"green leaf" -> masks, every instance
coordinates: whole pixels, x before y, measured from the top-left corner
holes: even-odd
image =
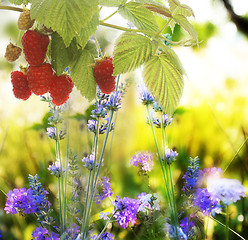
[[[176,14],[178,15],[173,16],[174,21],[182,27],[188,32],[191,37],[193,37],[197,42],[198,40],[197,33],[194,28],[192,24],[187,20],[187,18],[182,15]]]
[[[70,43],[74,37],[81,29],[86,27],[91,20],[93,16],[98,10],[98,0],[90,0],[92,1],[84,0],[33,0],[31,8],[31,17],[35,19],[40,23],[45,25],[47,28],[51,27],[55,31],[57,31],[64,41],[67,48],[70,44]]]
[[[178,14],[182,15],[186,17],[194,16],[194,12],[193,11],[189,6],[184,4],[179,4],[181,3],[177,0],[169,0],[170,9],[172,13],[172,15],[174,15]]]
[[[144,66],[143,75],[145,83],[148,89],[154,96],[158,102],[162,107],[166,114],[172,115],[179,102],[182,95],[184,82],[182,74],[176,68],[167,57],[166,53],[162,53],[159,55],[153,56]]]
[[[179,71],[181,75],[186,75],[186,73],[182,64],[179,58],[176,53],[175,53],[173,49],[172,49],[166,45],[164,44],[160,44],[159,46],[163,51],[163,52],[167,57],[167,58],[178,71]]]
[[[94,14],[91,20],[88,25],[84,28],[81,29],[79,35],[77,36],[77,40],[79,44],[80,44],[82,48],[84,48],[88,41],[90,36],[97,30],[97,26],[99,25],[99,14],[98,12]]]
[[[27,4],[32,2],[32,0],[10,0],[8,1],[12,4],[19,5],[23,5],[21,4],[27,5]]]
[[[80,90],[81,94],[86,97],[89,101],[93,100],[95,98],[96,90],[96,85],[93,71],[93,67],[90,65],[94,64],[94,59],[92,55],[92,52],[87,47],[83,50],[80,50],[76,58],[70,66],[72,80],[73,80],[77,89]]]
[[[129,2],[123,6],[120,6],[118,10],[118,11],[122,17],[132,22],[138,29],[154,31],[154,32],[158,32],[159,30],[158,24],[157,23],[155,17],[152,12],[147,9],[143,7],[143,4],[135,2]]]
[[[57,75],[61,75],[66,67],[69,65],[73,58],[73,55],[76,53],[77,49],[76,43],[75,39],[72,41],[69,47],[66,47],[63,40],[56,31],[52,34],[51,47],[51,57],[52,61],[51,62],[52,66],[55,71]]]
[[[99,0],[99,5],[103,6],[112,7],[119,7],[119,6],[124,4],[128,1],[126,0]]]
[[[114,75],[115,75],[131,71],[140,66],[145,62],[146,62],[154,55],[156,51],[158,46],[158,42],[156,41],[151,41],[150,38],[140,34],[126,32],[121,35],[118,38],[115,43],[115,46],[113,54],[114,56],[113,62],[114,68]]]

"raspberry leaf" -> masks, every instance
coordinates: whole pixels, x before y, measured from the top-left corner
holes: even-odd
[[[113,66],[114,64],[114,75],[115,75],[131,71],[140,66],[144,63],[148,61],[155,53],[157,49],[158,45],[158,42],[154,40],[152,41],[147,37],[143,35],[135,33],[130,33],[126,32],[121,35],[115,42],[114,55]]]
[[[73,39],[81,29],[87,27],[93,16],[98,10],[98,0],[92,0],[91,1],[85,0],[69,0],[71,1],[63,0],[33,0],[31,8],[31,17],[35,19],[40,23],[45,25],[47,28],[51,27],[53,30],[58,32],[63,39],[65,43],[66,47],[68,47]]]
[[[90,36],[96,31],[97,27],[99,24],[99,14],[98,12],[94,14],[88,25],[84,28],[82,28],[78,36],[77,35],[77,40],[78,42],[81,46],[81,48],[84,48],[88,41]]]
[[[93,67],[89,65],[95,64],[94,63],[94,58],[91,51],[87,47],[83,50],[79,51],[75,61],[70,65],[71,72],[71,76],[73,81],[74,82],[77,89],[80,90],[81,94],[86,97],[89,101],[93,100],[95,98],[96,90],[96,85],[93,71]]]
[[[173,15],[173,20],[178,24],[185,30],[186,30],[193,39],[197,42],[198,40],[197,33],[194,28],[192,24],[189,22],[185,16],[178,14],[174,16]]]
[[[145,83],[149,91],[152,92],[156,99],[159,103],[166,114],[172,115],[174,111],[178,104],[182,95],[184,82],[183,77],[179,70],[175,66],[168,58],[165,52],[163,52],[160,54],[152,57],[144,66],[143,75]]]
[[[135,2],[129,2],[124,5],[121,5],[118,10],[118,11],[122,17],[132,22],[138,29],[154,31],[156,32],[159,31],[159,28],[157,23],[155,17],[152,12],[144,7],[143,8],[143,4]]]
[[[112,7],[119,7],[121,5],[126,3],[128,1],[126,0],[99,0],[99,5],[103,6]]]
[[[8,1],[12,4],[19,5],[23,5],[21,4],[27,5],[27,4],[32,2],[32,0],[10,0]]]
[[[77,49],[76,44],[76,40],[74,39],[71,43],[69,47],[66,47],[63,40],[57,32],[54,32],[52,35],[51,48],[51,63],[53,68],[57,74],[57,75],[61,75],[66,67],[70,64],[73,59],[74,53],[76,53]]]

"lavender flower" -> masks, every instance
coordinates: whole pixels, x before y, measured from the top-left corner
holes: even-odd
[[[132,156],[132,158],[130,160],[130,164],[137,167],[137,166],[139,167],[139,171],[146,173],[151,171],[153,167],[154,163],[153,162],[154,155],[152,153],[148,152],[139,152]]]
[[[161,128],[163,126],[164,128],[171,124],[173,119],[169,117],[165,114],[162,115],[162,120],[163,124],[161,124],[160,120],[158,118],[154,120],[153,119],[153,124],[154,124],[156,128]]]
[[[90,171],[92,171],[94,167],[95,155],[93,154],[89,155],[88,156],[83,158],[82,161],[84,163],[85,163],[84,167],[85,167]],[[97,166],[100,164],[96,163],[96,167]]]
[[[46,228],[38,227],[34,232],[33,230],[32,237],[36,240],[60,240],[60,238],[58,234],[52,233],[50,234],[48,230]]]
[[[194,221],[191,220],[191,217],[187,217],[183,218],[180,222],[180,226],[182,230],[185,234],[186,235],[188,236],[193,234],[195,232],[192,230],[195,225]]]
[[[119,110],[121,106],[121,99],[122,95],[119,91],[115,91],[115,92],[111,94],[107,100],[104,105],[105,105],[106,110],[110,110],[115,111]]]
[[[140,91],[140,99],[142,103],[142,104],[146,105],[150,105],[154,103],[154,99],[153,97],[145,87],[142,87]]]
[[[175,161],[177,156],[178,156],[178,153],[177,152],[172,150],[173,149],[166,148],[164,154],[165,152],[165,159],[168,164],[170,164]]]
[[[80,227],[73,223],[73,225],[65,230],[68,235],[68,237],[64,239],[72,240],[76,240],[80,232]]]
[[[162,112],[163,111],[160,105],[156,102],[153,103],[153,108],[155,112]]]
[[[113,194],[112,192],[111,185],[109,179],[109,177],[102,177],[102,178],[96,189],[94,200],[96,203],[97,204],[98,204],[104,199],[112,195]]]
[[[181,228],[178,227],[176,228],[170,224],[168,223],[166,223],[165,226],[166,237],[169,239],[174,240],[186,240],[188,239],[186,235]]]
[[[61,171],[62,173],[61,168],[60,161],[57,161],[53,163],[50,165],[49,164],[48,170],[51,171],[51,174],[57,177],[60,177],[61,175]],[[66,169],[63,169],[63,173],[65,170]]]
[[[13,191],[10,190],[7,194],[7,199],[4,210],[5,210],[7,214],[11,213],[12,214],[17,214],[17,212],[22,215],[25,214],[34,213],[37,211],[37,207],[36,202],[32,194],[32,190],[30,189],[23,188],[19,189],[13,189]]]
[[[92,110],[91,113],[91,117],[96,118],[104,118],[106,116],[107,112],[104,108],[102,104],[97,104],[96,109]]]
[[[95,239],[102,240],[113,240],[113,234],[111,233],[103,232],[100,237],[100,234],[96,235],[95,234],[92,238],[92,240],[97,240]]]
[[[118,195],[117,198],[113,203],[114,208],[113,213],[114,211],[114,219],[115,217],[117,221],[120,226],[120,227],[124,228],[124,229],[128,227],[129,224],[134,225],[136,221],[137,217],[136,215],[138,211],[140,205],[138,200],[125,197],[122,200]]]
[[[190,158],[189,162],[189,166],[187,167],[187,171],[183,177],[182,178],[184,179],[185,183],[183,188],[182,189],[186,195],[187,196],[191,195],[195,190],[195,188],[199,179],[199,158],[197,157],[195,158]]]
[[[110,212],[101,212],[99,218],[101,219],[108,220],[111,218],[107,215],[110,215]]]
[[[58,137],[56,135],[56,128],[54,127],[49,127],[48,129],[47,127],[47,131],[46,133],[48,137],[55,140],[59,139],[60,140],[64,139],[64,137],[66,133],[62,131],[60,131]]]

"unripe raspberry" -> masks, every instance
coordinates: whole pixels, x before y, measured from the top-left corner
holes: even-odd
[[[33,26],[35,20],[31,20],[30,11],[31,10],[24,10],[20,15],[18,19],[17,25],[18,27],[18,29],[23,30],[27,30]]]
[[[114,67],[112,62],[113,60],[112,58],[106,57],[108,58],[101,59],[96,61],[96,64],[93,70],[94,71],[94,75],[96,82],[103,93],[109,94],[115,90],[115,80],[116,76],[112,76]]]
[[[7,61],[12,62],[16,61],[20,56],[22,51],[22,49],[21,48],[16,46],[11,43],[9,43],[6,48],[5,56],[3,57],[5,57]]]

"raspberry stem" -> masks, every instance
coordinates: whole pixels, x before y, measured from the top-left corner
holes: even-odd
[[[0,9],[5,10],[10,10],[19,12],[23,12],[23,9],[21,8],[9,6],[0,6]]]

